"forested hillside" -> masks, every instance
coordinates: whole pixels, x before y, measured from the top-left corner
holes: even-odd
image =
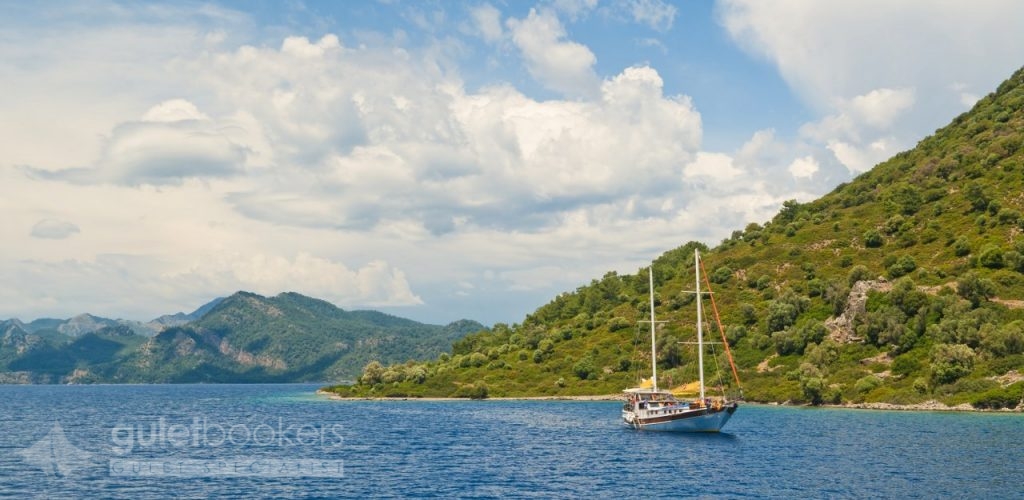
[[[669,321],[659,333],[659,375],[672,384],[695,378],[692,350],[678,341],[693,340],[693,295],[693,248],[701,247],[748,400],[817,403],[880,402],[907,404],[933,400],[990,409],[1020,405],[1024,381],[1024,118],[1024,70],[1020,70],[994,92],[932,136],[811,203],[786,202],[774,219],[739,229],[713,249],[695,242],[667,252],[654,262],[657,319]],[[343,395],[475,396],[604,394],[616,392],[649,375],[646,357],[651,347],[638,323],[648,315],[646,267],[631,275],[608,274],[537,309],[519,324],[505,325],[461,339],[451,352],[426,363],[367,367],[359,385],[332,389]],[[728,383],[723,360],[712,379]],[[720,335],[713,323],[705,329],[711,339]]]
[[[62,320],[47,321],[45,325],[24,324],[16,320],[0,322],[0,383],[162,383],[197,382],[220,383],[322,381],[354,378],[371,358],[388,362],[430,358],[447,351],[455,340],[485,327],[475,321],[461,320],[445,326],[424,324],[373,311],[346,311],[324,301],[289,292],[270,298],[243,291],[224,299],[218,299],[192,313],[161,317],[150,324],[169,325],[151,337],[137,334],[130,326],[109,320],[98,330],[74,336],[65,335],[54,326],[68,324]]]

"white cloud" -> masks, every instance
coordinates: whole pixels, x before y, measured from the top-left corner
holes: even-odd
[[[733,160],[731,156],[719,153],[700,152],[696,156],[695,160],[686,166],[683,170],[683,174],[684,178],[706,177],[715,180],[730,180],[742,174],[742,171],[733,166]]]
[[[97,179],[130,184],[155,184],[178,183],[185,177],[216,177],[234,174],[240,170],[245,158],[244,148],[234,144],[217,129],[217,125],[205,120],[192,118],[171,120],[172,116],[159,116],[166,111],[154,108],[148,112],[142,121],[124,123],[115,128],[104,146],[101,157],[97,163]],[[78,179],[87,180],[88,175]]]
[[[999,0],[981,3],[936,3],[929,0],[888,1],[880,0],[852,3],[810,2],[762,2],[754,0],[722,0],[719,5],[720,17],[729,34],[749,51],[766,58],[777,66],[784,77],[803,97],[816,106],[828,107],[834,98],[863,95],[874,89],[914,86],[929,105],[960,97],[949,91],[949,85],[957,81],[971,88],[990,89],[1019,66],[1024,52],[1017,34],[1024,30],[1024,5],[1012,0]]]
[[[811,156],[805,156],[794,160],[787,169],[795,178],[810,178],[819,170],[819,166],[816,160]]]
[[[194,104],[184,99],[173,99],[161,103],[151,108],[142,115],[140,121],[147,122],[170,123],[174,122],[198,120],[207,121],[211,119],[199,110]]]
[[[686,95],[666,95],[659,72],[648,66],[629,67],[603,81],[594,76],[590,50],[568,41],[554,17],[555,47],[584,54],[589,99],[538,101],[505,84],[467,92],[457,75],[422,52],[386,43],[343,46],[334,34],[318,38],[282,37],[275,43],[241,45],[219,36],[212,46],[206,29],[193,32],[198,48],[152,62],[145,81],[159,98],[145,98],[92,132],[96,153],[80,153],[52,168],[2,172],[0,210],[16,206],[12,220],[27,228],[43,218],[61,219],[71,215],[89,231],[77,237],[74,252],[38,241],[0,248],[0,262],[28,262],[24,267],[0,267],[1,279],[45,284],[11,304],[7,314],[29,314],[34,307],[72,307],[65,315],[87,310],[103,315],[117,307],[85,292],[98,280],[110,281],[111,295],[136,297],[141,304],[128,314],[147,316],[196,306],[212,297],[243,289],[270,295],[291,289],[353,306],[407,306],[444,300],[439,287],[461,281],[479,287],[470,299],[478,302],[546,285],[552,293],[604,273],[611,263],[632,263],[678,243],[664,224],[684,206],[680,171],[700,148],[701,118]],[[557,280],[537,283],[526,278],[546,254],[548,265],[564,269]],[[616,233],[634,235],[634,243],[622,245]],[[581,265],[580,251],[600,260]],[[83,113],[81,106],[68,106],[68,114]],[[493,269],[492,279],[484,281],[482,269]],[[78,102],[95,102],[103,93]],[[30,195],[46,189],[46,198]]]
[[[531,9],[526,19],[509,19],[506,23],[511,33],[514,44],[520,51],[529,73],[541,84],[549,89],[570,97],[584,97],[593,96],[598,89],[599,80],[593,69],[597,57],[584,45],[568,40],[566,32],[554,11]]]
[[[31,231],[31,236],[35,238],[52,239],[65,239],[80,231],[78,226],[68,221],[52,219],[43,219],[34,224]]]
[[[858,174],[866,171],[897,153],[891,146],[891,142],[884,139],[879,139],[865,146],[861,146],[837,140],[830,141],[826,146],[843,165],[847,167],[852,174]]]
[[[636,22],[645,24],[654,29],[660,31],[666,31],[672,28],[677,12],[676,7],[661,0],[629,0],[628,5],[633,18]]]
[[[307,37],[295,36],[291,36],[284,39],[281,48],[282,53],[297,57],[303,59],[309,58],[314,59],[320,58],[330,51],[342,48],[339,39],[334,34],[327,34],[315,43],[310,43]]]
[[[572,20],[578,19],[591,11],[597,7],[598,0],[553,0],[551,3],[556,11],[566,14]]]
[[[1024,32],[1024,4],[1010,0],[979,3],[935,2],[924,0],[893,2],[878,0],[850,3],[783,1],[723,0],[718,3],[719,19],[732,38],[749,52],[772,62],[797,95],[822,116],[800,129],[805,145],[819,152],[827,150],[853,173],[861,172],[912,144],[975,103],[977,93],[991,90],[1019,66],[1024,54],[1019,34]]]
[[[209,282],[209,286],[223,290],[242,289],[268,295],[273,295],[285,291],[293,291],[307,295],[327,299],[344,306],[405,306],[423,304],[422,299],[412,292],[403,271],[394,268],[384,260],[375,260],[358,269],[352,270],[343,264],[302,252],[291,259],[279,255],[275,256],[259,253],[241,254],[235,251],[207,255],[186,273],[168,275],[168,279],[191,281],[201,280]]]
[[[818,115],[795,138],[787,131],[760,130],[734,152],[701,151],[702,117],[689,97],[668,90],[657,67],[646,63],[597,75],[595,51],[579,42],[562,22],[607,14],[616,20],[671,28],[675,15],[660,2],[619,2],[607,7],[588,1],[547,2],[520,19],[506,19],[488,3],[472,10],[460,24],[467,39],[436,38],[443,26],[414,33],[328,33],[310,38],[279,26],[246,40],[247,19],[199,23],[182,10],[160,23],[132,22],[131,7],[119,9],[129,20],[53,32],[37,31],[0,40],[3,60],[23,62],[0,65],[4,165],[28,165],[35,169],[0,169],[0,211],[19,234],[0,250],[0,281],[39,284],[16,295],[0,295],[0,313],[90,312],[143,317],[192,308],[216,295],[246,288],[266,295],[293,290],[356,307],[426,304],[436,317],[510,314],[503,304],[513,300],[523,312],[610,269],[632,272],[638,264],[691,238],[711,242],[748,222],[768,220],[786,199],[808,200],[919,137],[907,127],[944,102],[963,107],[962,99],[990,90],[992,83],[970,72],[991,62],[972,62],[955,81],[934,68],[937,57],[899,57],[908,70],[892,71],[877,40],[858,31],[874,25],[856,7],[809,4],[724,4],[723,20],[735,36],[774,63]],[[460,74],[470,43],[482,39],[499,55],[520,56],[531,77],[554,94],[541,99],[514,85]],[[73,222],[84,228],[69,246],[30,236],[30,229],[42,219]],[[902,18],[900,27],[932,43],[929,29]],[[414,26],[445,19],[442,12],[407,17]],[[900,34],[893,40],[898,54],[917,38]],[[982,72],[1005,78],[1001,62]],[[133,311],[124,312],[123,297],[137,298]],[[102,281],[111,299],[92,293]],[[878,7],[887,14],[906,10],[889,4]],[[32,39],[34,44],[10,45],[12,39]]]
[[[826,148],[853,174],[865,171],[899,151],[903,141],[896,137],[898,120],[913,109],[915,94],[912,89],[877,89],[851,99],[838,101],[835,112],[817,121],[803,125],[800,130],[800,136]]]
[[[475,25],[477,31],[486,42],[493,43],[502,39],[504,34],[501,22],[501,14],[499,10],[490,4],[484,4],[471,9],[470,13]]]

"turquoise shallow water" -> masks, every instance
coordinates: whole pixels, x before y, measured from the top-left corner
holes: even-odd
[[[720,435],[679,435],[632,431],[619,423],[619,404],[608,402],[522,401],[393,402],[331,401],[314,395],[314,385],[156,385],[148,386],[0,386],[0,497],[118,498],[444,496],[449,497],[618,497],[622,496],[749,497],[1024,498],[1024,415],[876,411],[742,406]],[[59,424],[63,439],[54,438],[54,423]]]

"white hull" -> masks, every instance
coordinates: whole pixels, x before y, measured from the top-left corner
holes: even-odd
[[[696,415],[682,415],[677,418],[666,420],[650,419],[654,421],[644,423],[646,419],[641,419],[638,424],[630,411],[623,411],[623,422],[627,426],[643,430],[677,432],[719,432],[730,419],[737,407],[733,406],[716,411],[693,410],[694,413],[703,413]]]

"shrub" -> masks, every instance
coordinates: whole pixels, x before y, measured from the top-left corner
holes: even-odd
[[[744,338],[748,334],[746,327],[741,325],[731,325],[726,328],[726,337],[730,345],[736,345],[740,339]]]
[[[875,248],[883,246],[884,241],[881,235],[877,230],[872,229],[865,232],[863,236],[865,246],[869,248]]]
[[[769,303],[768,312],[766,319],[769,332],[778,332],[784,330],[793,324],[800,311],[792,304],[778,300],[774,300]]]
[[[627,328],[632,324],[628,320],[622,317],[614,317],[609,321],[608,326],[609,331],[616,331]]]
[[[715,283],[721,284],[727,282],[731,278],[733,274],[733,270],[726,266],[722,266],[715,269],[710,276],[710,280]]]
[[[920,362],[909,354],[904,354],[895,358],[891,366],[891,371],[893,375],[900,376],[906,376],[920,369]]]
[[[763,351],[768,349],[773,346],[772,339],[768,336],[762,333],[753,333],[749,338],[750,343],[757,349]]]
[[[968,255],[970,252],[970,245],[966,237],[962,236],[957,239],[953,245],[954,253],[956,256],[960,257]]]
[[[596,371],[594,361],[590,356],[588,356],[581,359],[573,365],[572,370],[581,380],[587,380],[592,375],[596,375]]]
[[[459,398],[480,399],[486,399],[488,395],[488,389],[486,385],[482,383],[477,384],[462,385],[452,396]]]
[[[359,383],[366,385],[375,385],[381,382],[384,372],[384,368],[379,361],[374,360],[365,365],[361,376],[359,379]]]
[[[902,215],[897,214],[889,218],[884,225],[884,229],[887,234],[892,235],[902,232],[906,223],[906,219]]]
[[[756,310],[753,305],[748,303],[744,303],[740,305],[740,313],[742,320],[745,325],[751,325],[755,324],[758,320]]]
[[[870,278],[870,273],[867,267],[861,265],[857,265],[852,268],[848,274],[847,281],[850,286],[854,285],[856,282],[866,280]]]
[[[963,190],[963,194],[971,206],[973,211],[983,211],[988,208],[991,199],[981,186],[976,182],[972,182]]]
[[[971,405],[977,408],[997,409],[1004,408],[1015,408],[1024,398],[1024,382],[1018,382],[1018,383],[1005,387],[994,388],[976,396],[971,401]]]
[[[878,377],[874,375],[869,375],[857,380],[854,386],[855,391],[862,394],[869,392],[882,385],[883,381]]]
[[[470,366],[475,367],[479,367],[484,365],[488,360],[488,356],[482,353],[478,352],[473,352],[468,358]]]
[[[992,281],[987,279],[983,279],[973,272],[967,272],[957,283],[957,294],[971,303],[973,307],[978,307],[982,301],[986,301],[995,294],[995,287]]]
[[[1002,249],[998,246],[993,244],[989,244],[983,247],[979,255],[979,264],[987,268],[991,268],[995,269],[1002,268],[1004,264],[1003,253]]]
[[[961,344],[936,344],[932,349],[932,356],[931,367],[933,380],[938,384],[950,383],[970,373],[974,365],[975,353],[969,346]]]
[[[888,270],[890,277],[895,278],[908,274],[915,270],[917,267],[915,260],[909,255],[906,255],[899,257],[895,264],[888,267]]]

